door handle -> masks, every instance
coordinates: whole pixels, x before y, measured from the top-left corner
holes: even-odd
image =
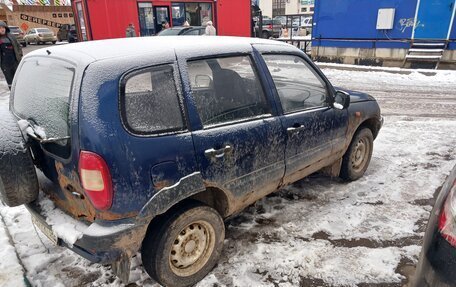
[[[204,151],[206,157],[209,158],[223,158],[227,153],[231,153],[233,149],[230,145],[226,145],[226,146],[220,149],[216,149],[212,148]]]
[[[298,132],[306,127],[303,126],[305,125],[293,125],[295,126],[289,127],[287,128],[287,132],[289,133],[293,133]]]

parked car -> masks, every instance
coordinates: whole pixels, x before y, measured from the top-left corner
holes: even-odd
[[[73,43],[78,41],[77,31],[76,28],[75,24],[65,24],[60,27],[58,32],[57,35],[57,39],[59,42],[62,41],[68,41],[69,43]]]
[[[15,26],[8,26],[10,30],[10,33],[15,36],[19,44],[21,44],[24,48],[27,45],[24,39],[24,33],[19,27]]]
[[[174,27],[166,29],[163,30],[158,33],[157,36],[187,36],[204,35],[205,33],[205,27],[201,26],[193,26],[189,27],[179,26],[178,27]]]
[[[28,31],[24,38],[26,44],[34,43],[35,44],[43,44],[47,42],[52,42],[53,45],[57,42],[57,38],[54,34],[54,32],[47,28],[33,28]]]
[[[262,38],[268,39],[268,38],[272,37],[276,38],[280,36],[282,25],[279,19],[275,20],[269,19],[263,19],[263,26],[261,34]]]
[[[190,286],[202,279],[214,267],[222,251],[225,231],[223,219],[235,214],[264,196],[319,170],[350,181],[362,177],[369,165],[375,140],[383,122],[377,102],[367,94],[337,90],[302,51],[290,45],[264,39],[223,37],[141,37],[86,42],[37,50],[26,55],[19,65],[12,88],[9,111],[2,111],[0,117],[0,180],[0,195],[8,206],[26,205],[36,226],[55,243],[66,247],[93,262],[112,265],[114,271],[124,282],[128,282],[130,258],[140,250],[144,268],[151,277],[164,286]],[[45,74],[46,81],[37,80]]]
[[[456,191],[456,166],[455,166],[443,185],[437,198],[434,206],[431,212],[424,238],[422,249],[416,272],[414,286],[419,287],[449,287],[456,286]]]
[[[287,18],[286,16],[277,16],[272,19],[276,20],[280,21],[280,22],[282,26],[286,26]]]

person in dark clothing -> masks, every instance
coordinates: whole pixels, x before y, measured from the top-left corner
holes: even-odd
[[[22,49],[20,45],[14,35],[10,34],[10,30],[6,23],[0,20],[0,65],[6,80],[10,89],[17,67],[23,56]]]

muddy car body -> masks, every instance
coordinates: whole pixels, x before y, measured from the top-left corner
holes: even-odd
[[[223,219],[236,213],[269,193],[319,170],[353,181],[363,175],[369,163],[375,138],[383,124],[379,106],[373,98],[361,93],[336,91],[326,78],[303,52],[289,45],[268,40],[221,37],[154,37],[99,41],[42,49],[28,54],[21,63],[13,85],[10,108],[14,121],[18,120],[25,141],[23,154],[30,153],[38,172],[37,180],[46,198],[50,198],[57,208],[69,215],[69,220],[83,225],[76,241],[58,237],[56,241],[93,262],[112,264],[116,273],[127,282],[130,258],[140,250],[146,271],[161,284],[172,286],[185,286],[193,284],[205,276],[215,265],[223,246],[224,230]],[[26,204],[37,225],[52,238],[57,232],[48,213],[35,195],[11,200],[10,205]],[[53,94],[42,93],[52,87],[29,84],[28,80],[45,72],[50,79],[41,85],[54,85]],[[6,168],[0,167],[0,175],[5,179]],[[3,188],[2,197],[8,197],[8,189]],[[28,190],[35,193],[35,185],[31,185]]]

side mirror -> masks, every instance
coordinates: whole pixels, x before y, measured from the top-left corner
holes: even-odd
[[[333,104],[333,108],[340,110],[346,109],[349,107],[350,103],[350,94],[344,91],[339,90],[337,91],[336,91]]]

